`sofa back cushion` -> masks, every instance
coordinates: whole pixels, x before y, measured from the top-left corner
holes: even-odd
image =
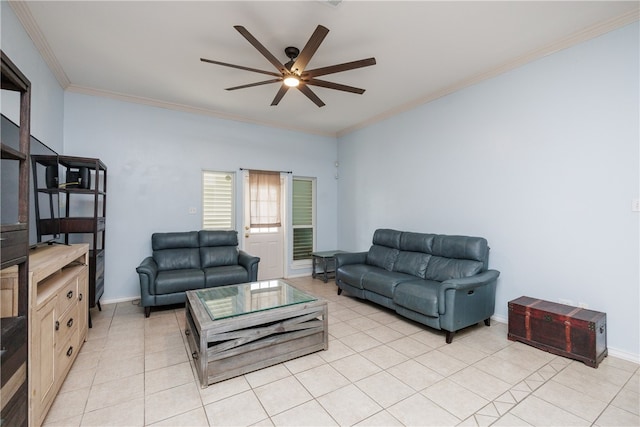
[[[200,263],[203,268],[238,265],[238,251],[237,246],[238,244],[237,231],[211,230],[202,230],[198,233],[200,249]]]
[[[379,245],[391,248],[400,249],[400,240],[402,232],[396,230],[386,229],[379,229],[374,232],[373,241],[373,245]]]
[[[198,248],[182,248],[180,249],[168,249],[158,250],[153,252],[153,257],[157,264],[159,272],[160,271],[186,269],[200,269],[200,257]]]
[[[489,248],[486,239],[478,237],[435,235],[432,246],[432,255],[426,274],[426,278],[430,280],[442,281],[450,279],[456,279],[473,276],[487,269]]]
[[[153,257],[158,266],[159,271],[186,269],[195,269],[200,268],[200,259],[198,245],[198,232],[194,231],[190,232],[152,233],[152,241]]]
[[[478,261],[457,259],[432,256],[427,269],[425,278],[429,280],[440,281],[440,282],[451,279],[457,279],[472,276],[481,272],[483,267],[483,263]]]
[[[152,233],[152,249],[153,251],[165,249],[192,248],[199,248],[198,231],[192,231],[190,232],[180,232],[158,233]]]
[[[435,239],[436,235],[432,234],[409,232],[403,232],[401,235],[399,249],[403,251],[420,252],[428,254],[432,254],[433,243]]]
[[[389,271],[393,271],[394,265],[397,259],[399,253],[398,249],[373,244],[367,254],[366,260],[366,264],[376,266],[384,269]]]
[[[486,239],[478,237],[437,235],[434,239],[431,253],[436,256],[458,259],[462,259],[478,261],[483,264],[483,270],[487,269],[489,250],[488,244]]]
[[[200,247],[200,261],[203,268],[236,265],[238,264],[238,249],[234,246],[220,246],[216,247]]]
[[[237,231],[233,230],[229,231],[223,230],[202,230],[198,232],[199,247],[204,247],[229,246],[237,246],[238,242]]]
[[[409,274],[421,278],[425,278],[427,269],[431,255],[425,253],[417,252],[400,251],[394,265],[393,270],[399,272]]]

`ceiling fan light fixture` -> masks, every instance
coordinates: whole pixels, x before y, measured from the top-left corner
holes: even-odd
[[[284,78],[284,84],[289,87],[297,87],[299,84],[300,83],[299,78],[298,78],[294,76],[286,76],[288,77]]]

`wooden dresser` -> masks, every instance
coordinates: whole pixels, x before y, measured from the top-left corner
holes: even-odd
[[[63,245],[43,246],[31,251],[29,258],[29,294],[30,302],[29,325],[30,329],[29,354],[29,425],[41,426],[87,335],[88,327],[88,244],[74,245]]]

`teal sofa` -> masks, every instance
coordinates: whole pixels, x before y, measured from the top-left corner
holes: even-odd
[[[374,234],[372,247],[366,252],[336,254],[336,281],[339,295],[344,291],[353,296],[374,302],[393,310],[400,315],[436,329],[446,331],[446,342],[451,343],[455,332],[480,322],[490,325],[490,317],[494,314],[496,287],[499,271],[488,269],[489,249],[486,239],[478,237],[453,236],[408,232],[386,229],[377,229]]]

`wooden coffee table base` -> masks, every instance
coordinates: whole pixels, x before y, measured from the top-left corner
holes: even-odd
[[[185,332],[197,370],[202,388],[221,381],[318,351],[328,349],[328,312],[326,300],[319,300],[286,306],[229,318],[212,321],[202,304],[194,294],[187,292]]]

